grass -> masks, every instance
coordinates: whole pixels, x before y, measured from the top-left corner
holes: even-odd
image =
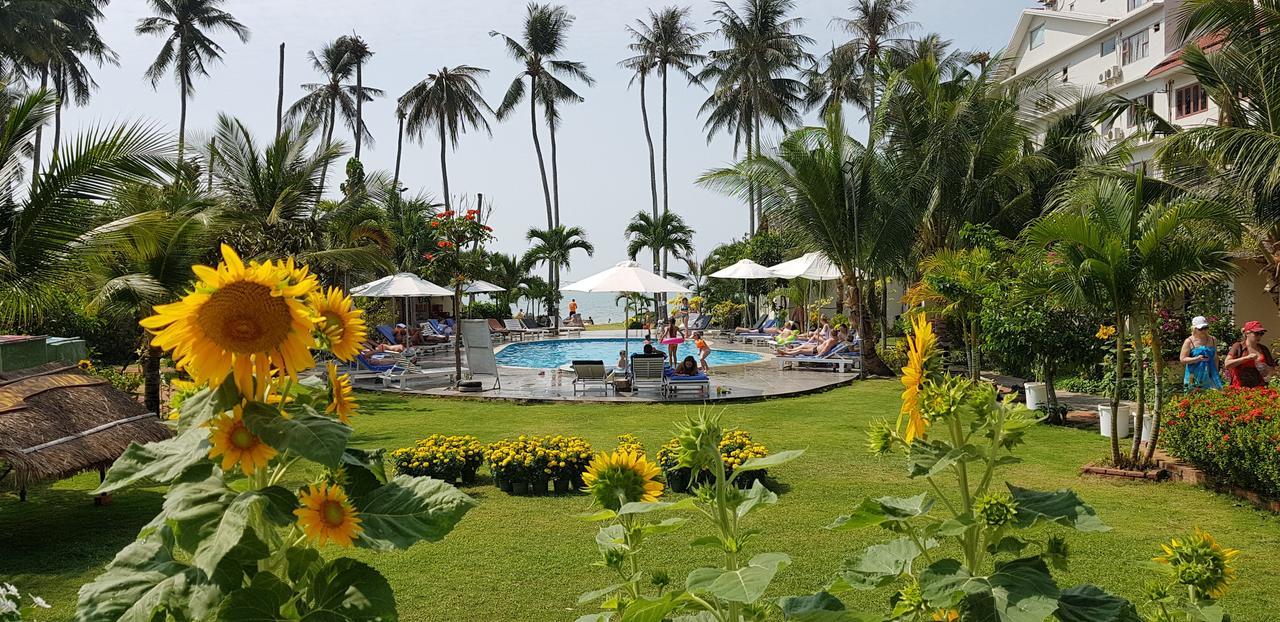
[[[480,503],[444,541],[390,554],[353,553],[378,565],[395,587],[402,619],[411,622],[466,620],[546,621],[575,619],[588,610],[574,605],[578,595],[613,581],[595,566],[594,526],[572,518],[589,507],[585,496],[514,498],[486,485],[467,489]],[[1074,488],[1115,529],[1104,534],[1067,534],[1073,555],[1070,570],[1059,575],[1062,585],[1090,582],[1134,598],[1151,575],[1138,564],[1157,554],[1159,542],[1202,525],[1226,545],[1241,549],[1239,580],[1225,600],[1236,621],[1268,621],[1280,596],[1280,519],[1231,498],[1186,485],[1111,481],[1079,476],[1079,465],[1102,456],[1107,445],[1099,435],[1073,429],[1038,427],[1018,454],[1026,461],[1004,471],[1005,479],[1033,489]],[[781,503],[754,516],[754,524],[763,534],[751,542],[751,552],[786,551],[794,560],[772,587],[772,595],[807,593],[822,588],[846,557],[891,536],[875,529],[836,533],[821,528],[865,496],[916,494],[928,486],[905,478],[902,458],[878,459],[864,449],[864,430],[870,422],[896,413],[898,387],[892,381],[871,381],[821,394],[725,407],[726,422],[746,428],[773,450],[805,448],[805,456],[773,473],[782,488]],[[85,475],[33,490],[28,504],[0,496],[0,578],[55,603],[54,619],[69,619],[78,586],[90,579],[159,509],[161,490],[139,489],[119,493],[110,507],[94,507],[85,493],[96,484],[96,475]],[[432,433],[470,433],[486,441],[524,433],[581,434],[601,449],[612,445],[615,434],[632,431],[653,451],[670,436],[671,425],[693,407],[677,405],[522,405],[364,394],[354,442],[365,447],[397,448]],[[687,542],[708,530],[695,522],[679,532],[657,538],[645,553],[653,567],[664,568],[678,581],[692,568],[710,562],[708,549],[689,549]],[[847,602],[855,609],[882,611],[889,591],[858,593]]]
[[[599,323],[585,326],[585,330],[588,331],[623,330],[624,326],[624,322],[617,322],[613,323]]]

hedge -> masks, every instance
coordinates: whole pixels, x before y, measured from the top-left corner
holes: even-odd
[[[1161,443],[1170,454],[1195,466],[1224,484],[1239,486],[1275,498],[1280,498],[1280,419],[1280,393],[1271,388],[1245,389],[1227,389],[1223,391],[1196,391],[1169,405],[1165,425],[1161,432]]]

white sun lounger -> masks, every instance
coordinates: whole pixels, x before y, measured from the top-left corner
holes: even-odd
[[[387,353],[386,360],[395,364],[392,368],[383,372],[378,376],[384,387],[405,390],[410,385],[417,382],[427,382],[435,380],[444,379],[450,382],[455,381],[453,367],[425,368],[419,366],[410,359],[398,353]]]
[[[575,375],[573,382],[573,389],[575,393],[584,392],[597,387],[603,389],[606,396],[613,383],[613,375],[608,372],[602,360],[573,360],[571,366]]]
[[[799,369],[803,366],[815,366],[830,367],[841,373],[860,370],[862,365],[862,360],[860,355],[849,351],[849,344],[842,342],[825,355],[811,356],[778,356],[774,359],[778,362],[779,371],[790,367]]]
[[[631,376],[633,392],[643,389],[656,389],[661,393],[665,393],[665,384],[664,371],[666,363],[666,355],[658,354],[647,355],[643,354],[632,355],[631,364]]]

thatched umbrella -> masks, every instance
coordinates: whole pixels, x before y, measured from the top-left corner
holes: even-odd
[[[132,442],[144,443],[170,438],[170,431],[156,414],[150,413],[136,400],[113,387],[105,380],[63,363],[51,363],[17,372],[0,373],[0,486],[19,489],[24,500],[27,487],[34,482],[60,479],[91,470],[105,471]]]

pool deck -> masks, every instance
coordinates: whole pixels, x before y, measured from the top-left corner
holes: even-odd
[[[465,399],[500,400],[524,402],[662,403],[679,402],[686,403],[721,402],[764,399],[800,395],[821,391],[848,384],[857,379],[857,374],[817,370],[779,369],[775,359],[767,350],[737,343],[729,344],[721,342],[712,346],[761,354],[765,359],[753,363],[712,367],[710,375],[711,397],[688,393],[667,396],[651,390],[634,393],[605,392],[597,387],[586,392],[573,390],[573,372],[564,370],[500,367],[501,389],[464,393],[447,387],[443,379],[406,390],[384,389],[373,380],[358,381],[355,388],[418,395]],[[445,367],[453,365],[452,352],[418,360],[425,367]],[[583,334],[583,338],[622,338],[622,331],[591,331]],[[495,383],[491,376],[476,377],[487,388]],[[560,337],[571,340],[577,337]]]

